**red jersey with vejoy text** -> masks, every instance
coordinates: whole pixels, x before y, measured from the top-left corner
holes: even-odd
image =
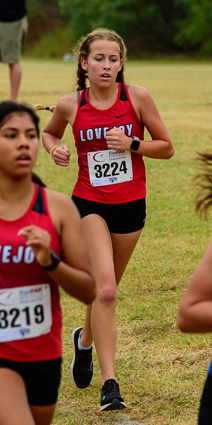
[[[60,256],[60,242],[49,213],[46,196],[45,188],[34,184],[35,191],[33,199],[28,209],[24,215],[18,219],[13,221],[7,221],[0,218],[0,358],[2,358],[14,361],[26,362],[46,360],[59,358],[62,353],[61,333],[62,327],[62,315],[60,305],[60,298],[58,285],[51,277],[49,273],[45,271],[39,266],[35,257],[30,247],[26,245],[23,235],[17,236],[19,230],[28,225],[36,225],[48,231],[51,236],[51,249]],[[35,334],[39,336],[28,337]],[[47,326],[44,331],[40,330]]]
[[[95,108],[89,103],[88,96],[89,88],[83,90],[80,95],[77,112],[73,126],[73,132],[75,140],[75,145],[77,149],[79,170],[78,175],[78,179],[73,190],[73,195],[86,199],[98,202],[113,204],[128,202],[140,199],[146,197],[146,189],[145,166],[142,156],[136,153],[126,151],[126,155],[112,150],[108,150],[105,137],[107,131],[113,128],[120,127],[127,137],[135,136],[142,140],[144,136],[144,126],[139,120],[132,105],[126,85],[119,82],[119,90],[117,99],[112,107],[106,110],[100,110]],[[100,152],[95,155],[94,152]]]

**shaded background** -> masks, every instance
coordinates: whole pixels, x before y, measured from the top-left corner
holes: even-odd
[[[29,27],[28,37],[23,52],[25,56],[34,57],[43,57],[60,58],[72,49],[78,38],[86,34],[97,27],[105,27],[115,29],[124,39],[128,49],[128,57],[140,59],[159,56],[207,58],[212,58],[212,0],[90,0],[83,2],[79,0],[36,0],[27,0]]]

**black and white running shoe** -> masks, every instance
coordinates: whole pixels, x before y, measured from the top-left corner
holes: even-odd
[[[126,408],[126,406],[123,399],[120,394],[119,387],[119,386],[115,379],[110,379],[106,381],[105,382],[102,388],[101,394],[101,398],[100,411],[102,411],[117,410]]]
[[[78,341],[79,335],[83,327],[79,327],[74,330],[71,337],[73,350],[74,354],[73,360],[71,364],[70,371],[70,375],[73,381],[78,388],[84,388],[88,387],[92,379],[93,373],[92,351],[92,347],[88,350],[79,350],[78,345]]]

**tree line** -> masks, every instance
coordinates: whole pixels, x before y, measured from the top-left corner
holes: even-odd
[[[161,53],[168,54],[183,54],[207,57],[212,57],[212,0],[103,0],[88,0],[84,2],[80,0],[33,0],[27,0],[29,22],[34,20],[38,23],[39,21],[52,20],[52,22],[59,20],[72,30],[67,35],[70,39],[70,43],[74,44],[78,38],[86,34],[97,27],[105,27],[115,29],[124,39],[128,49],[128,56],[131,56]]]

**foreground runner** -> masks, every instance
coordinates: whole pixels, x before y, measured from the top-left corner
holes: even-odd
[[[92,344],[94,340],[102,377],[101,410],[121,409],[125,407],[114,372],[114,364],[117,336],[117,330],[115,310],[117,302],[117,288],[138,240],[145,222],[146,213],[145,200],[146,194],[144,156],[161,159],[169,159],[175,153],[167,130],[149,93],[145,88],[133,85],[127,87],[124,81],[124,63],[126,55],[125,45],[120,36],[111,30],[97,29],[80,41],[78,47],[77,91],[61,98],[55,107],[52,118],[45,128],[43,134],[44,146],[57,165],[68,166],[70,158],[69,146],[60,144],[67,124],[72,125],[78,155],[79,175],[73,191],[73,199],[81,214],[84,232],[87,240],[97,287],[97,297],[92,305],[88,306],[84,325],[74,330],[72,336],[74,356],[71,368],[71,375],[74,382],[79,388],[86,388],[90,383],[93,375],[92,354]],[[144,141],[144,130],[145,126],[153,140]],[[86,79],[89,80],[90,87],[86,89]]]
[[[61,337],[62,317],[59,296],[59,285],[69,294],[87,304],[92,302],[95,295],[94,282],[86,245],[82,232],[80,216],[73,202],[65,195],[54,192],[32,182],[32,170],[36,162],[39,146],[38,118],[32,109],[24,105],[9,101],[0,103],[0,270],[0,425],[50,425],[54,414],[60,381],[62,348]]]
[[[178,323],[179,327],[183,332],[192,333],[205,333],[212,332],[212,242],[211,242],[193,275],[181,303],[178,315]],[[196,197],[196,208],[197,212],[204,213],[206,214],[208,209],[212,204],[212,153],[200,153],[199,158],[204,167],[203,172],[197,176],[196,181],[199,187],[199,192]],[[212,405],[211,401],[212,395],[212,361],[211,361],[201,400],[199,413],[198,424],[201,425],[212,425]]]

